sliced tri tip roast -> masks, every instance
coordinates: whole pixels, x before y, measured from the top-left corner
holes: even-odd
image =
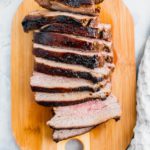
[[[101,24],[98,14],[102,0],[34,0],[40,5],[48,10],[40,10],[29,13],[23,20],[22,25],[25,32],[33,31],[33,52],[35,64],[34,67],[34,71],[30,81],[31,88],[34,93],[35,101],[39,104],[45,106],[54,106],[54,112],[55,114],[51,120],[46,124],[54,129],[53,138],[56,142],[88,132],[98,125],[112,118],[119,118],[121,113],[120,106],[116,97],[111,94],[111,75],[115,67],[113,62],[114,60],[112,45],[111,24]]]

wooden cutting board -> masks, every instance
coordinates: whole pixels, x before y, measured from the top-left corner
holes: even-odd
[[[112,83],[113,92],[118,98],[122,108],[122,117],[120,121],[116,122],[113,120],[98,126],[97,128],[93,130],[89,133],[83,135],[75,138],[80,140],[83,144],[85,150],[125,150],[130,142],[133,135],[133,128],[135,124],[136,114],[135,108],[136,104],[135,100],[136,82],[136,73],[134,49],[134,27],[133,20],[128,10],[121,0],[106,0],[102,5],[102,9],[100,17],[103,23],[108,23],[112,24],[113,39],[116,68],[113,74],[112,79]],[[33,10],[42,9],[32,0],[24,0],[17,12],[14,18],[12,28],[12,38],[11,73],[11,83],[12,97],[12,126],[13,134],[21,150],[64,150],[67,141],[62,141],[57,144],[51,139],[52,134],[52,130],[46,126],[46,122],[51,118],[51,108],[46,108],[38,105],[34,102],[34,98],[29,84],[29,80],[32,73],[33,67],[32,44],[32,33],[25,34],[22,29],[21,22],[25,15],[29,12]]]

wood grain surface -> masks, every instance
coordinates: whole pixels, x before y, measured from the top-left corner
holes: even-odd
[[[135,106],[136,106],[135,98],[136,82],[135,55],[134,54],[134,26],[132,18],[128,10],[121,0],[105,0],[102,6],[100,17],[101,17],[101,22],[106,23],[112,24],[113,40],[116,67],[115,71],[112,76],[112,86],[113,94],[117,96],[121,105],[122,109],[122,116],[120,121],[116,122],[113,120],[111,120],[106,123],[100,125],[89,133],[83,135],[75,138],[80,140],[84,146],[84,150],[125,150],[129,143],[133,135],[133,128],[135,124],[136,116]],[[67,141],[63,141],[56,144],[51,138],[52,134],[52,130],[46,126],[46,122],[51,118],[51,109],[43,107],[38,105],[34,102],[34,98],[29,83],[30,77],[32,74],[33,67],[32,44],[32,33],[25,34],[22,29],[21,22],[25,15],[27,15],[30,11],[34,10],[41,9],[33,0],[24,0],[17,12],[14,18],[12,26],[12,40],[11,63],[11,85],[12,107],[12,128],[16,141],[19,146],[21,150],[64,150]]]

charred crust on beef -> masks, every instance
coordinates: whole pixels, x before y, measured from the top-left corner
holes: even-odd
[[[46,102],[48,101],[41,101],[43,100],[39,101],[36,101],[37,104],[38,102],[38,104],[43,106],[50,107],[65,106],[74,105],[86,102],[91,101],[91,99],[91,98],[87,98],[85,99],[74,101],[59,101],[61,102],[52,101]],[[98,99],[96,98],[92,98],[94,100]],[[104,98],[100,100],[105,100],[105,98]]]
[[[92,76],[90,73],[86,72],[82,72],[74,71],[67,69],[62,69],[57,67],[53,67],[46,65],[41,64],[43,63],[36,63],[35,66],[34,70],[39,72],[48,74],[53,75],[63,76],[70,77],[75,78],[73,77],[77,78],[81,78],[85,79],[90,80],[94,83],[96,83],[101,81],[105,78],[99,77],[100,78]]]
[[[94,69],[94,68],[98,67],[103,66],[104,62],[102,57],[96,55],[90,56],[85,56],[77,54],[67,53],[60,53],[43,50],[40,48],[34,48],[33,50],[33,54],[38,57],[41,57],[46,59],[51,60],[58,62],[62,62],[64,63],[71,64],[82,65],[88,68]],[[107,61],[110,62],[108,58],[107,57]]]
[[[50,0],[34,0],[41,5],[43,7],[49,9],[51,6]]]
[[[81,0],[56,0],[59,2],[65,4],[63,5],[67,5],[71,7],[80,7],[84,5],[93,5],[94,4],[93,0],[83,0],[85,1]]]
[[[51,1],[55,1],[71,7],[76,7],[74,8],[79,7],[90,5],[98,4],[103,2],[105,0],[53,0]],[[51,7],[50,0],[34,0],[37,2],[44,7],[44,6],[50,8]]]
[[[34,32],[34,42],[38,44],[42,44],[50,46],[65,47],[69,47],[74,48],[81,50],[79,49],[88,50],[86,51],[90,50],[94,50],[98,48],[98,45],[94,44],[90,42],[80,40],[73,38],[71,38],[67,36],[56,33],[48,32]]]
[[[38,92],[53,93],[64,93],[69,92],[67,93],[71,92],[84,91],[96,92],[100,90],[100,87],[95,89],[89,87],[85,87],[73,88],[74,89],[68,88],[70,89],[65,88],[61,87],[63,88],[53,88],[53,89],[41,87],[35,86],[31,86],[32,91],[34,92]]]
[[[49,45],[47,46],[58,47],[69,48],[69,47],[75,50],[80,51],[94,51],[107,50],[111,51],[109,47],[106,45],[104,44],[107,42],[100,40],[95,40],[88,38],[84,38],[76,37],[72,35],[60,34],[61,33],[47,32],[34,32],[34,42],[38,44]]]
[[[103,50],[106,52],[110,53],[111,51],[109,47],[108,46],[104,46]]]
[[[114,118],[116,122],[120,121],[121,117],[119,116]]]
[[[66,24],[70,24],[74,26],[85,26],[94,27],[98,25],[98,18],[94,17],[92,17],[84,15],[69,13],[65,12],[53,11],[49,11],[43,10],[41,11],[34,11],[30,13],[26,16],[24,18],[22,22],[22,25],[25,32],[27,32],[31,30],[39,29],[43,26],[54,23]]]
[[[26,16],[22,22],[22,25],[25,32],[27,32],[31,30],[37,29],[43,26],[44,25],[49,23],[48,19],[45,18],[41,16],[29,17],[31,16]]]
[[[22,25],[25,32],[27,32],[31,30],[39,29],[43,26],[51,23],[62,23],[71,24],[75,26],[82,26],[82,23],[77,20],[67,16],[63,16],[49,17],[45,17],[41,15],[42,16],[26,16],[22,22]]]
[[[40,31],[43,32],[53,32],[62,33],[71,34],[79,36],[94,38],[100,39],[109,40],[111,36],[108,35],[110,35],[109,30],[107,31],[105,31],[105,28],[104,28],[100,30],[99,28],[95,28],[84,26],[74,26],[76,25],[69,23],[71,24],[66,23],[68,24],[63,23],[65,24],[56,23],[52,23],[52,24],[47,25],[43,27],[42,27]]]
[[[105,61],[109,63],[113,63],[113,57],[109,56],[104,56]]]
[[[99,30],[95,28],[87,27],[79,26],[75,26],[71,24],[61,24],[56,23],[48,25],[47,26],[42,28],[41,31],[42,32],[53,32],[64,33],[76,35],[82,36],[89,37],[97,38],[100,37]]]
[[[98,14],[100,11],[100,7],[97,5],[94,4],[98,4],[102,2],[101,0],[73,0],[74,1],[70,0],[44,0],[46,1],[42,0],[36,0],[37,3],[41,6],[48,9],[52,10],[56,10],[70,12],[85,14],[90,15],[98,15]]]
[[[42,74],[44,73],[34,72],[33,71],[33,75],[30,79],[30,85],[32,89],[34,92],[38,92],[43,93],[41,92],[48,93],[66,93],[83,92],[88,91],[89,93],[92,92],[97,92],[104,88],[110,80],[109,78],[104,80],[104,81],[97,83],[99,84],[94,84],[91,82],[83,79],[71,78],[57,76]],[[46,82],[43,82],[44,81]]]
[[[86,101],[91,101],[97,99],[101,100],[101,101],[105,99],[106,99],[106,97],[111,93],[111,89],[110,84],[111,83],[107,84],[104,88],[97,92],[91,93],[93,92],[80,92],[64,93],[47,93],[39,92],[35,92],[35,101],[38,102],[46,102],[47,106],[49,104],[51,105],[60,103],[60,104],[65,106],[66,105],[72,104],[76,103],[75,104],[79,102],[82,103]],[[61,104],[62,103],[64,104]]]

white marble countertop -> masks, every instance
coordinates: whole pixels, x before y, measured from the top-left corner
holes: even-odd
[[[21,2],[23,0],[0,0],[0,150],[16,150],[18,149],[12,136],[11,127],[11,120],[10,107],[11,103],[10,98],[10,34],[12,18],[14,14],[14,13]],[[147,38],[150,34],[150,1],[148,0],[140,1],[142,0],[135,0],[124,0],[124,1],[130,10],[134,18],[135,28],[135,38],[136,56],[137,68],[144,50],[145,44]]]

